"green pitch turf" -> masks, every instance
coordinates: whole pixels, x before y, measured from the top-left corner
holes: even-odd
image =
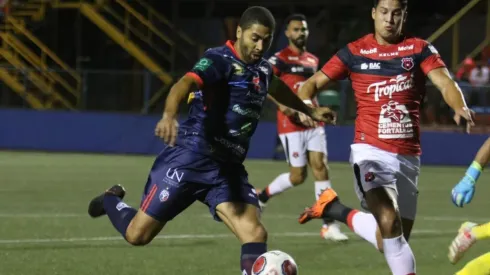
[[[124,185],[128,191],[127,202],[135,206],[139,205],[141,193],[154,157],[12,152],[0,152],[0,275],[78,275],[82,274],[133,275],[151,275],[239,274],[240,245],[222,224],[213,221],[206,207],[197,203],[168,225],[157,239],[145,247],[130,247],[115,231],[106,217],[93,220],[86,213],[89,200],[110,186],[117,183]],[[291,254],[297,261],[301,275],[368,275],[390,274],[382,254],[377,253],[371,245],[350,233],[351,239],[347,244],[329,243],[319,238],[320,220],[299,226],[296,219],[302,209],[314,201],[313,186],[311,176],[305,184],[271,200],[264,214],[264,222],[269,232],[269,249],[283,250]],[[464,167],[432,167],[424,166],[419,183],[420,191],[418,219],[410,242],[417,258],[418,274],[426,275],[452,274],[468,260],[487,251],[489,247],[488,243],[482,242],[476,245],[458,265],[452,266],[447,259],[447,248],[461,222],[467,220],[483,222],[490,218],[490,201],[486,195],[490,193],[486,175],[482,175],[473,204],[463,209],[454,208],[450,200],[450,190],[464,173]],[[333,185],[345,203],[358,208],[359,204],[354,194],[352,175],[349,165],[344,163],[330,163]],[[285,162],[259,161],[247,161],[247,166],[252,184],[262,188],[278,174],[287,170]]]

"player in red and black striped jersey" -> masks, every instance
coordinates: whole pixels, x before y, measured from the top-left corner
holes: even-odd
[[[311,128],[298,123],[294,116],[295,112],[271,99],[278,105],[277,120],[277,126],[279,137],[282,143],[290,168],[288,173],[279,174],[264,190],[259,191],[259,203],[263,210],[270,198],[304,182],[307,174],[307,165],[311,167],[315,181],[314,191],[317,199],[323,190],[331,187],[326,160],[327,153],[325,129],[323,123],[317,123]],[[305,50],[309,32],[305,16],[301,14],[293,14],[286,19],[286,27],[285,34],[289,41],[289,46],[278,52],[269,59],[275,75],[288,85],[296,93],[302,84],[318,70],[318,58]],[[340,231],[340,226],[337,222],[330,219],[324,219],[320,235],[324,239],[336,241],[345,241],[349,238]],[[316,100],[306,101],[318,107]]]
[[[467,107],[459,87],[451,78],[449,73],[435,48],[427,42],[419,38],[407,36],[402,33],[403,25],[407,17],[407,0],[377,0],[372,10],[372,15],[375,25],[375,33],[367,35],[343,48],[323,66],[321,70],[304,83],[297,95],[304,100],[310,99],[329,82],[347,77],[351,80],[357,104],[357,113],[354,144],[351,145],[351,155],[350,159],[355,175],[355,187],[358,198],[365,202],[372,214],[362,213],[342,205],[334,191],[330,189],[323,192],[315,205],[304,211],[300,218],[300,223],[304,223],[313,218],[330,217],[344,222],[356,233],[382,251],[393,275],[410,275],[416,273],[414,255],[407,241],[410,235],[415,218],[418,192],[417,185],[420,167],[420,105],[425,93],[425,81],[427,76],[441,92],[445,101],[455,112],[455,119],[458,124],[462,118],[467,120],[469,126],[473,125],[472,113]]]

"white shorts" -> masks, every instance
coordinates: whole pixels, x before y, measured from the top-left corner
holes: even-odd
[[[307,165],[308,161],[308,157],[307,155],[309,151],[314,152],[320,152],[325,154],[325,156],[327,155],[326,136],[324,127],[318,127],[313,129],[309,129],[304,131],[293,132],[279,135],[285,152],[286,158],[291,167],[303,167]]]
[[[418,178],[420,171],[420,160],[419,156],[403,155],[389,152],[367,144],[352,144],[351,149],[350,162],[354,170],[355,180],[355,190],[358,197],[361,201],[364,200],[364,194],[371,189],[381,187],[386,187],[394,189],[397,193],[398,197],[398,207],[401,217],[408,219],[414,220],[416,215],[417,208],[418,188]]]

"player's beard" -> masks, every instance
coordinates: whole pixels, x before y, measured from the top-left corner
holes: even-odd
[[[301,49],[305,48],[306,44],[306,39],[305,37],[301,37],[301,38],[294,39],[294,41],[292,38],[291,42],[298,48]]]

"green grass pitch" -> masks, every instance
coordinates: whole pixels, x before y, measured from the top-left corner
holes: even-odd
[[[89,200],[110,186],[117,183],[124,185],[128,191],[127,202],[134,206],[139,205],[141,195],[153,157],[19,152],[0,152],[0,275],[94,275],[98,274],[117,275],[152,275],[239,274],[240,243],[227,231],[224,225],[213,221],[206,207],[197,203],[171,222],[151,244],[145,247],[132,247],[123,241],[105,217],[93,220],[86,213]],[[347,244],[329,243],[319,238],[320,220],[302,226],[297,223],[298,214],[314,200],[313,184],[311,176],[305,184],[271,200],[262,218],[269,232],[269,249],[279,249],[289,253],[296,259],[301,275],[368,275],[390,274],[382,254],[376,252],[371,245],[350,233],[351,239]],[[418,219],[410,242],[417,259],[417,274],[428,275],[452,274],[470,259],[487,251],[489,243],[478,243],[458,265],[454,266],[447,261],[447,248],[461,222],[467,220],[482,222],[490,220],[490,201],[486,195],[490,193],[490,187],[484,174],[481,178],[472,204],[461,210],[453,206],[450,199],[450,190],[464,173],[465,167],[432,167],[426,166],[421,169]],[[347,163],[330,163],[331,176],[334,187],[344,202],[357,208],[359,204],[353,190],[353,175]],[[250,182],[257,187],[264,187],[278,174],[287,170],[287,165],[283,162],[249,160],[246,164],[250,175]]]

